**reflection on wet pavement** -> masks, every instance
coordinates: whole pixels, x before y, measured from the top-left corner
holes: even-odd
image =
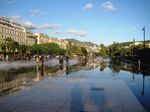
[[[102,69],[103,68],[99,69],[97,64],[91,62],[87,62],[86,64],[81,63],[72,65],[64,65],[62,70],[60,66],[50,67],[44,70],[43,74],[41,74],[41,67],[34,68],[24,71],[24,69],[20,69],[19,72],[10,75],[11,72],[7,71],[8,72],[1,72],[0,81],[0,90],[1,94],[0,101],[0,112],[10,112],[8,111],[15,112],[118,112],[144,112],[144,109],[130,90],[123,80],[117,79],[118,80],[110,79],[102,79],[99,74]],[[107,73],[104,74],[107,75]]]

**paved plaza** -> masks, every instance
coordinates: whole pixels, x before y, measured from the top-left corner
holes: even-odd
[[[54,78],[49,78],[38,82],[34,82],[32,86],[28,86],[21,90],[8,95],[7,95],[0,97],[0,112],[145,112],[143,108],[136,98],[130,90],[123,80],[101,79],[88,79],[83,77],[77,78],[78,77],[70,78],[66,78],[56,77]]]

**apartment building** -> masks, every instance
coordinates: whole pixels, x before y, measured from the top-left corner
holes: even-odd
[[[31,46],[35,44],[37,44],[37,37],[38,36],[34,35],[34,33],[28,30],[26,30],[26,45]]]
[[[5,17],[0,17],[0,44],[5,43],[5,39],[8,38],[9,38],[19,43],[20,44],[24,44],[28,46],[32,46],[32,45],[36,44],[36,36],[31,31],[27,30],[20,24]]]
[[[63,40],[55,38],[51,36],[51,37],[42,33],[35,33],[35,35],[37,39],[37,44],[40,44],[53,42],[58,44],[61,48],[66,49],[67,47],[68,41]]]
[[[64,40],[60,40],[59,45],[61,48],[66,49],[67,49],[68,41]]]
[[[66,49],[67,49],[68,41],[60,39],[54,38],[55,37],[50,37],[50,41],[48,42],[53,42],[58,44],[61,48]]]
[[[21,26],[22,25],[18,23],[8,19],[4,17],[0,17],[0,43],[5,43],[5,39],[8,38],[10,38],[15,41],[19,43],[20,44],[26,44],[26,30],[25,28]]]
[[[50,37],[49,36],[42,33],[35,33],[36,38],[37,40],[37,44],[49,43],[50,41]]]

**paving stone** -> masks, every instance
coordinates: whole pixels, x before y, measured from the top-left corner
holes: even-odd
[[[145,111],[139,102],[133,94],[125,83],[125,82],[121,80],[103,79],[91,79],[89,80],[80,78],[76,79],[72,78],[73,79],[59,78],[51,78],[50,80],[48,79],[44,81],[44,80],[32,86],[28,89],[21,90],[21,91],[16,94],[1,97],[0,100],[0,112],[54,112],[145,112]]]

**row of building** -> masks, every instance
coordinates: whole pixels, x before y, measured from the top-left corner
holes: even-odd
[[[5,39],[8,38],[9,38],[19,43],[20,44],[24,44],[28,46],[31,46],[35,44],[39,44],[53,42],[57,43],[60,47],[66,49],[68,42],[68,41],[63,40],[51,37],[42,33],[34,33],[28,30],[20,24],[17,22],[16,22],[4,17],[0,17],[0,44],[5,43]]]
[[[144,46],[144,42],[142,41],[135,41],[135,42],[121,43],[120,43],[122,47],[123,48],[127,49],[128,48],[142,46]],[[146,42],[145,40],[145,44],[146,48],[150,48],[150,41],[148,39]]]
[[[58,44],[61,48],[66,49],[68,44],[68,41],[60,39],[55,38],[51,36],[46,35],[42,33],[34,33],[29,30],[28,30],[24,27],[18,22],[16,22],[5,17],[0,16],[0,44],[5,43],[5,39],[8,38],[9,38],[19,43],[20,44],[24,44],[28,46],[31,46],[35,44],[40,44],[53,42]],[[90,52],[94,51],[97,52],[99,51],[99,47],[95,45],[94,46],[84,45],[84,47],[88,50],[86,51]]]
[[[51,36],[51,37],[42,33],[37,33],[33,34],[35,35],[37,40],[37,44],[40,44],[53,42],[58,44],[61,48],[66,49],[68,44],[68,41],[60,39],[55,38]]]

